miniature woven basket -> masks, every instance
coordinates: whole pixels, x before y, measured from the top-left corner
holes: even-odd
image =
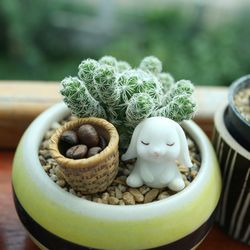
[[[118,149],[119,137],[117,130],[110,122],[100,118],[90,117],[88,118],[81,118],[67,123],[55,132],[51,139],[50,146],[50,151],[52,156],[58,164],[61,172],[67,182],[74,190],[79,191],[84,194],[91,194],[104,191],[111,184],[118,172],[119,158],[119,153]],[[59,140],[63,132],[70,130],[77,130],[82,124],[90,124],[94,126],[100,136],[104,137],[108,144],[101,152],[89,158],[79,159],[78,160],[66,158],[59,150]]]

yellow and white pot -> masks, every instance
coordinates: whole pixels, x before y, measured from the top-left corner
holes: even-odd
[[[13,185],[13,194],[17,212],[21,221],[36,244],[43,249],[86,249],[90,248],[103,249],[147,249],[151,248],[178,249],[191,249],[196,247],[207,234],[213,222],[214,214],[219,198],[221,190],[221,177],[215,153],[208,139],[199,127],[193,121],[183,122],[183,127],[195,141],[199,148],[202,159],[201,168],[195,180],[184,190],[166,199],[142,205],[119,206],[100,204],[79,198],[67,192],[58,186],[50,179],[41,166],[38,157],[39,146],[44,135],[54,121],[59,121],[68,115],[69,111],[63,103],[59,103],[43,113],[32,123],[23,136],[17,149],[14,161],[12,181]]]

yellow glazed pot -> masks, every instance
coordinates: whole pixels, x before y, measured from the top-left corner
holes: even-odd
[[[23,136],[17,149],[14,161],[12,181],[13,185],[13,194],[17,212],[23,224],[36,244],[43,249],[86,249],[90,248],[103,249],[147,249],[152,248],[161,249],[191,249],[196,247],[207,234],[213,222],[214,212],[218,202],[221,190],[221,177],[215,153],[208,139],[199,127],[193,121],[183,122],[183,127],[197,144],[201,154],[202,162],[200,170],[194,181],[182,191],[168,198],[147,204],[123,206],[106,205],[93,202],[79,198],[67,192],[58,186],[50,179],[41,166],[38,157],[39,146],[44,135],[54,121],[59,121],[69,115],[69,111],[63,103],[59,103],[43,113],[32,123]]]

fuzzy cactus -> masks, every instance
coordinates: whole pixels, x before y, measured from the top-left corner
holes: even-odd
[[[149,57],[145,57],[141,62],[139,67],[143,70],[146,71],[148,71],[157,76],[161,73],[162,69],[162,63],[157,57],[151,56],[147,56]]]
[[[187,80],[181,80],[176,83],[170,73],[162,72],[162,64],[160,60],[154,56],[150,56],[143,59],[138,68],[132,69],[128,63],[123,61],[117,61],[113,56],[104,56],[98,61],[91,59],[87,59],[81,62],[78,68],[78,77],[66,77],[61,83],[61,93],[67,106],[71,109],[72,113],[79,117],[94,116],[104,118],[113,123],[117,128],[120,135],[121,142],[121,146],[125,146],[130,139],[131,134],[136,125],[142,120],[147,117],[154,116],[163,116],[168,117],[178,122],[192,118],[194,114],[196,105],[192,98],[194,88],[192,83]]]

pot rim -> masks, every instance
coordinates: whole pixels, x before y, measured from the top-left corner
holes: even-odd
[[[229,132],[226,126],[224,118],[225,113],[228,107],[228,103],[227,102],[223,102],[218,108],[215,114],[214,118],[214,122],[215,126],[223,139],[229,145],[237,152],[239,153],[247,159],[249,159],[250,161],[250,152],[248,151],[239,143],[234,138]]]
[[[243,76],[236,80],[230,85],[228,95],[229,105],[231,109],[232,109],[234,113],[241,122],[250,129],[250,123],[245,120],[236,107],[234,103],[234,97],[240,90],[245,88],[246,86],[250,87],[250,74],[248,75]]]

